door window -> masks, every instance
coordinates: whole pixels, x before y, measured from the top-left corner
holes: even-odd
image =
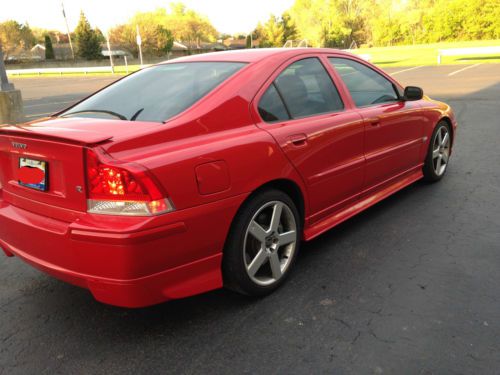
[[[325,68],[317,58],[307,58],[293,63],[282,72],[264,95],[259,104],[259,111],[266,122],[266,113],[261,112],[261,108],[268,113],[271,112],[267,108],[274,108],[273,117],[279,120],[291,118],[297,118],[338,111],[342,110],[344,107],[343,103],[337,90]],[[270,106],[269,102],[276,103]],[[285,110],[280,106],[284,104]]]
[[[399,97],[392,82],[388,80],[383,76],[366,66],[353,60],[341,58],[329,58],[329,61],[339,74],[347,87],[356,106],[361,107],[382,103],[398,101]]]

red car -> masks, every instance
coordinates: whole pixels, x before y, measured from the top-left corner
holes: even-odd
[[[282,284],[296,260],[301,241],[311,239],[421,178],[431,181],[441,180],[446,171],[457,126],[451,107],[424,96],[420,87],[403,87],[383,71],[354,55],[331,49],[258,49],[191,56],[152,66],[121,79],[71,107],[48,118],[17,126],[0,127],[0,246],[8,256],[17,256],[39,269],[65,281],[89,289],[97,300],[118,306],[141,307],[225,287],[250,295],[266,295]]]

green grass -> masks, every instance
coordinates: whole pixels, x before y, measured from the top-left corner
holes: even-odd
[[[364,48],[355,50],[355,54],[370,54],[372,58],[372,62],[383,67],[411,66],[430,65],[437,65],[438,50],[443,49],[493,46],[500,46],[500,40],[492,40],[488,41],[453,42],[419,45],[369,48]],[[442,56],[441,65],[459,64],[484,63],[500,63],[500,54],[495,55],[461,56]]]
[[[17,75],[18,74],[9,74],[9,78],[23,78],[46,77],[84,77],[89,76],[87,77],[92,77],[114,76],[108,72],[92,72],[87,74],[83,73],[62,73],[64,74],[56,73],[46,73],[38,74],[34,73]],[[127,74],[127,70],[125,66],[115,66],[115,75],[122,76]],[[128,65],[128,73],[132,73],[140,69],[140,65]],[[102,65],[105,66],[105,64]]]

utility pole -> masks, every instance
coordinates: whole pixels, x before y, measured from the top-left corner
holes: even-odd
[[[9,83],[4,62],[3,53],[2,49],[0,44],[0,91],[9,91],[14,90],[14,85],[10,83]]]
[[[140,64],[142,68],[143,63],[142,48],[141,49],[142,41],[140,34],[139,27],[139,26],[137,23],[136,28],[136,33],[137,35],[136,40],[139,50]]]
[[[71,39],[70,32],[66,16],[63,2],[61,2],[63,17],[64,17],[67,31],[67,34],[69,42],[72,55],[73,60],[75,60],[75,56],[73,47]]]
[[[110,47],[109,32],[107,32],[106,35],[107,48],[108,48],[110,62],[112,74],[114,74],[114,65],[113,60],[112,51]]]
[[[13,84],[9,83],[4,62],[2,47],[0,44],[0,125],[7,123],[13,124],[23,121],[23,104],[20,90],[16,90]]]

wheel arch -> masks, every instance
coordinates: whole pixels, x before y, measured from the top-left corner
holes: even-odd
[[[304,230],[305,221],[307,209],[306,193],[297,182],[289,178],[278,178],[263,183],[254,189],[240,204],[233,217],[224,242],[224,249],[226,248],[227,242],[232,231],[236,219],[241,211],[250,200],[261,192],[274,189],[282,191],[289,196],[296,205],[300,215],[302,231]]]
[[[254,196],[262,191],[270,189],[274,189],[279,190],[283,192],[289,196],[296,205],[298,210],[303,224],[305,219],[306,206],[305,195],[300,186],[293,180],[284,178],[280,178],[266,182],[254,190],[246,200],[243,204]]]
[[[442,116],[438,122],[445,121],[449,126],[451,136],[452,144],[453,146],[454,136],[454,130],[453,125],[451,119],[447,116]],[[437,125],[438,124],[434,125],[437,126]]]

